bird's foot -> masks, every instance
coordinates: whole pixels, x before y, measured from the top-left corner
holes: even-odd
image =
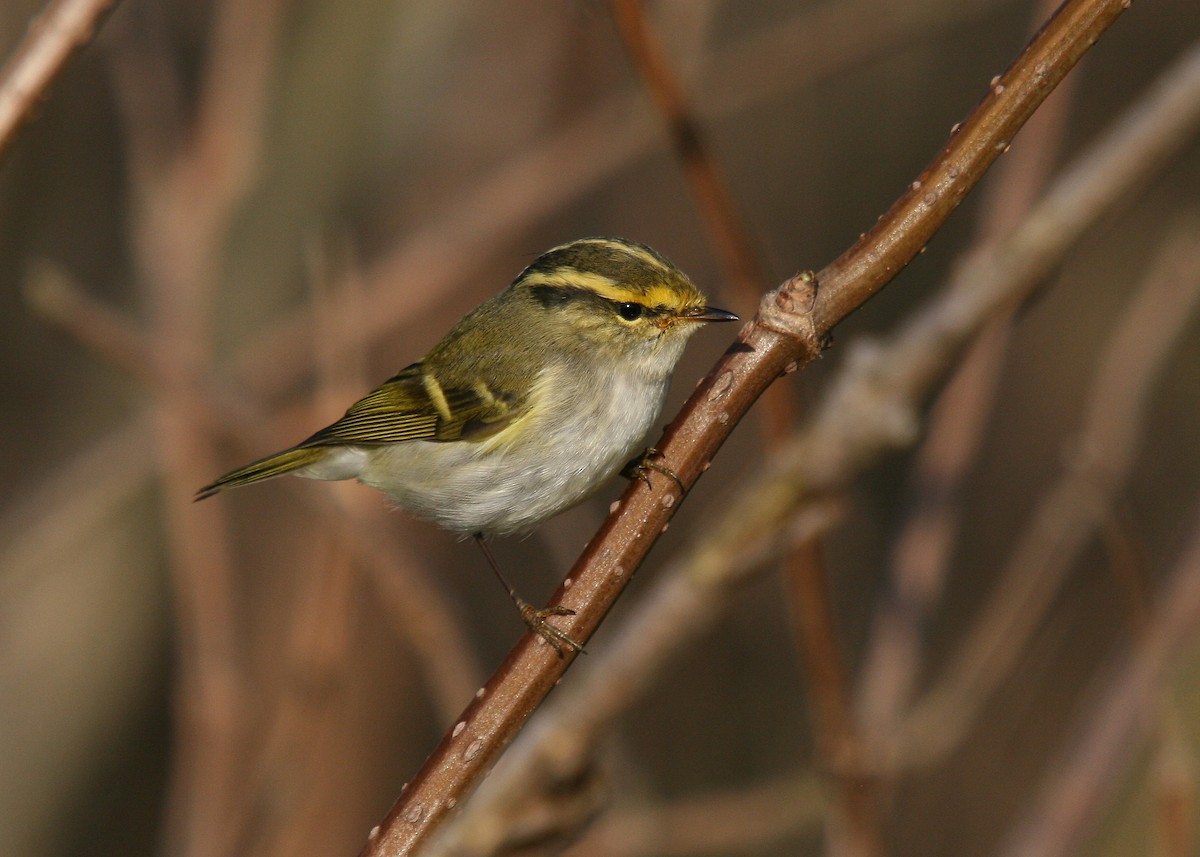
[[[648,487],[652,487],[649,472],[654,471],[660,473],[674,481],[682,494],[686,493],[683,484],[677,475],[668,467],[659,461],[664,455],[658,449],[650,447],[626,464],[620,473],[629,480],[642,480]]]
[[[575,615],[575,610],[561,606],[556,606],[539,609],[520,599],[517,603],[522,619],[527,626],[549,644],[560,657],[564,657],[565,650],[584,652],[584,646],[546,620],[551,616],[568,616]]]

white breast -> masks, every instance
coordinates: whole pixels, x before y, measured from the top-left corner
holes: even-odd
[[[524,531],[588,497],[632,457],[662,410],[670,375],[652,376],[631,372],[590,384],[576,372],[567,383],[544,376],[536,386],[534,414],[518,423],[519,434],[514,438],[502,433],[483,442],[410,442],[367,450],[367,460],[357,478],[389,495],[398,505],[447,528],[464,533],[484,532],[502,534]]]

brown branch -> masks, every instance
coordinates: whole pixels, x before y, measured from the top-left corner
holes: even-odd
[[[690,489],[741,417],[773,380],[816,357],[830,329],[877,291],[923,247],[1045,96],[1125,8],[1120,0],[1068,0],[1009,69],[918,182],[863,238],[819,275],[798,275],[764,298],[758,316],[742,330],[737,341],[699,386],[657,446],[685,489]],[[411,854],[469,794],[574,659],[561,658],[526,634],[430,756],[379,827],[373,830],[363,855]],[[576,612],[564,629],[578,640],[588,640],[680,504],[671,480],[659,480],[653,488],[634,482],[572,570],[553,601]]]
[[[542,220],[598,187],[652,147],[655,126],[632,108],[631,97],[624,94],[603,100],[578,119],[548,135],[541,144],[511,160],[424,220],[421,227],[406,234],[404,241],[370,265],[365,273],[370,307],[361,336],[371,342],[394,335],[398,319],[414,320],[443,297],[451,286],[470,282],[481,260],[500,251]],[[715,93],[703,103],[707,115],[728,116],[780,95],[782,89],[808,85],[861,63],[865,58],[946,23],[981,14],[999,0],[979,0],[950,4],[900,4],[895,14],[880,16],[868,11],[877,0],[858,0],[853,4],[826,4],[747,36],[711,58],[711,71],[702,77],[696,90]],[[306,307],[284,317],[250,343],[237,360],[237,377],[256,392],[273,393],[294,384],[311,369],[311,308]],[[770,79],[757,79],[722,95],[730,77],[770,68]],[[795,46],[821,44],[814,57]],[[870,27],[861,26],[862,15],[870,15]],[[465,245],[474,248],[470,255],[460,252]],[[836,36],[853,30],[849,40]]]
[[[564,788],[586,764],[594,746],[617,719],[651,691],[662,672],[722,615],[737,586],[785,540],[803,541],[828,528],[837,512],[827,500],[887,450],[913,442],[919,405],[958,354],[989,320],[1024,298],[1090,224],[1141,183],[1200,126],[1200,51],[1193,51],[1171,68],[1110,132],[1073,162],[1030,215],[1003,241],[972,259],[955,286],[917,314],[886,343],[853,347],[810,424],[725,500],[726,515],[704,527],[705,538],[662,572],[632,610],[619,632],[539,719],[536,735],[527,735],[492,778],[451,833],[457,837],[461,828],[503,826],[528,791]]]
[[[760,854],[818,829],[827,807],[820,781],[810,774],[791,774],[727,792],[682,798],[664,805],[641,809],[617,810],[597,825],[572,853],[576,857],[651,857],[697,857],[701,855]],[[499,851],[472,848],[459,856],[493,854]]]
[[[349,510],[334,494],[299,492],[316,521],[333,524],[371,580],[377,600],[398,633],[418,654],[417,662],[432,690],[439,713],[451,718],[477,685],[480,671],[454,613],[415,554],[394,537],[379,508]],[[32,270],[26,289],[28,302],[45,320],[73,336],[94,355],[136,379],[152,392],[166,387],[187,388],[197,426],[228,435],[247,458],[259,454],[263,449],[283,446],[291,434],[271,424],[270,418],[245,395],[204,375],[182,377],[178,371],[172,372],[170,359],[122,313],[88,296],[60,269],[47,265]],[[135,465],[145,461],[146,455],[120,455],[126,469],[121,475],[124,492],[111,494],[120,500],[139,483]],[[144,443],[127,430],[100,448],[144,449]],[[106,507],[81,501],[91,516],[105,513]],[[86,484],[109,485],[108,481],[89,474]],[[64,473],[61,483],[70,485],[79,477]]]
[[[149,388],[165,383],[159,359],[147,359],[155,353],[152,343],[130,319],[103,303],[92,299],[74,282],[69,273],[54,263],[40,260],[30,266],[23,281],[23,295],[31,310],[43,320],[61,329],[103,361],[134,378]]]
[[[1072,748],[1049,767],[1049,776],[1029,812],[999,853],[1004,857],[1052,857],[1077,853],[1091,827],[1090,823],[1120,783],[1154,722],[1160,688],[1167,679],[1164,673],[1182,647],[1194,641],[1200,628],[1200,519],[1196,520],[1189,544],[1163,587],[1146,634],[1114,671],[1095,704],[1084,706],[1086,720],[1080,724],[1079,735]]]
[[[49,560],[63,544],[70,544],[84,533],[96,531],[107,525],[113,513],[113,506],[93,503],[87,494],[78,490],[81,483],[93,486],[115,499],[113,504],[127,504],[145,487],[137,466],[145,461],[145,437],[149,431],[148,416],[139,421],[131,421],[69,457],[67,464],[41,483],[17,508],[0,522],[0,564],[7,572],[0,576],[0,603],[13,603],[17,592],[32,585],[27,573],[29,569],[58,568],[62,563]]]
[[[1196,805],[1197,787],[1196,756],[1194,742],[1188,733],[1188,721],[1182,713],[1167,683],[1163,681],[1159,704],[1152,773],[1155,802],[1155,818],[1162,857],[1187,857],[1196,853],[1197,835],[1197,814]]]
[[[723,268],[743,312],[751,310],[768,284],[766,273],[758,262],[751,237],[697,119],[689,106],[681,84],[672,70],[661,43],[646,20],[642,0],[613,0],[612,6],[624,45],[665,122],[673,148],[686,173],[710,240],[716,248]]]
[[[884,853],[878,798],[874,775],[864,763],[862,737],[852,708],[849,670],[839,645],[835,611],[819,534],[814,535],[788,551],[785,581],[788,605],[800,644],[800,651],[811,697],[812,718],[818,752],[823,766],[832,778],[832,788],[836,792],[835,811],[827,820],[828,853],[845,857],[865,857]]]
[[[881,844],[871,793],[849,759],[859,755],[860,742],[852,714],[849,673],[840,649],[835,615],[820,546],[814,542],[799,545],[784,558],[786,592],[812,698],[819,750],[834,778],[840,798],[838,823],[832,825],[835,853],[860,854],[879,853]],[[671,67],[662,44],[647,21],[642,0],[613,0],[613,8],[626,48],[663,117],[677,158],[682,164],[708,234],[742,312],[755,303],[768,284],[766,274],[757,260],[751,237],[713,153]],[[773,385],[764,392],[760,404],[768,450],[778,447],[789,434],[796,406],[790,385]]]
[[[986,701],[1015,665],[1083,547],[1108,515],[1129,474],[1142,441],[1145,410],[1153,383],[1200,298],[1200,245],[1195,238],[1200,222],[1193,214],[1177,226],[1128,306],[1104,353],[1089,398],[1084,421],[1069,468],[1042,499],[1007,562],[994,596],[934,688],[919,702],[897,732],[905,764],[940,759],[957,744]]]
[[[735,566],[702,563],[712,557],[703,547],[681,562],[672,562],[633,606],[618,634],[590,658],[588,667],[541,712],[535,724],[506,757],[459,819],[429,849],[434,854],[489,855],[514,837],[514,819],[523,817],[529,805],[548,804],[570,807],[549,820],[560,827],[570,822],[562,816],[572,811],[579,826],[591,816],[570,805],[590,767],[596,748],[621,718],[652,693],[668,662],[686,651],[711,628],[732,600],[732,592],[764,558],[760,553],[754,560],[754,546],[746,544],[742,552],[726,556]],[[791,529],[799,544],[828,529],[836,518],[834,507],[812,504]],[[524,838],[539,837],[541,830],[526,833]]]
[[[224,509],[192,507],[191,491],[218,469],[216,452],[200,418],[206,407],[193,380],[207,364],[222,248],[237,204],[249,188],[262,132],[262,109],[281,22],[280,0],[226,0],[216,5],[204,71],[199,82],[197,108],[186,129],[183,145],[160,163],[144,164],[135,157],[154,150],[162,142],[156,116],[137,107],[135,96],[142,88],[118,87],[134,205],[128,228],[137,283],[148,307],[148,341],[167,383],[154,386],[155,442],[163,490],[162,503],[175,594],[178,672],[174,710],[178,725],[169,781],[167,836],[173,849],[184,855],[232,853],[244,831],[251,802],[243,799],[247,779],[251,719],[241,641],[238,634],[235,566]],[[116,57],[127,85],[135,74],[171,74],[171,70],[146,63],[133,67],[145,54],[139,51]]]
[[[912,687],[920,666],[924,625],[940,598],[960,525],[962,488],[976,460],[993,407],[1008,349],[1012,313],[994,320],[972,346],[931,407],[925,439],[915,456],[905,520],[892,548],[889,591],[874,618],[858,691],[858,710],[868,742],[881,747],[893,731],[911,697]],[[1079,79],[1078,73],[1068,76],[1024,128],[1011,156],[998,164],[989,187],[983,191],[976,237],[962,256],[964,260],[1016,229],[1047,183],[1066,128],[1073,82]],[[1041,0],[1034,12],[1036,25],[1057,6],[1058,0]],[[968,265],[953,274],[949,289],[962,288],[961,277],[971,272]]]
[[[366,299],[372,308],[361,335],[370,342],[394,333],[399,318],[419,316],[444,297],[451,284],[469,282],[474,261],[492,254],[539,219],[544,218],[602,182],[649,148],[653,138],[651,124],[629,116],[631,98],[623,96],[606,100],[566,128],[548,137],[540,146],[506,164],[440,213],[430,216],[423,227],[373,264],[365,275],[370,284]],[[905,14],[873,17],[870,39],[852,39],[815,59],[805,54],[805,64],[796,65],[794,44],[816,42],[829,47],[858,11],[852,6],[837,6],[847,13],[834,15],[824,8],[803,11],[781,25],[745,37],[715,56],[703,81],[706,92],[742,73],[770,67],[771,77],[706,99],[706,107],[719,116],[745,109],[778,94],[782,88],[806,85],[861,62],[864,58],[933,27],[981,14],[1000,0],[978,0],[972,3],[903,6]],[[257,392],[277,392],[297,382],[311,366],[311,307],[285,317],[247,346],[236,362],[236,376]],[[93,483],[64,471],[60,477],[96,507],[115,508],[118,497],[93,488]],[[142,481],[151,477],[151,458],[135,459],[130,475]],[[127,442],[124,428],[104,442]],[[153,152],[142,152],[131,160],[154,162]],[[138,425],[148,425],[148,414],[134,418]],[[475,248],[471,255],[458,252],[463,245]],[[396,282],[409,283],[409,289],[395,289]],[[150,442],[148,431],[142,439],[143,446]],[[170,110],[157,108],[160,118]]]
[[[899,200],[866,235],[821,272],[821,299],[813,313],[816,327],[826,331],[856,308],[912,260],[991,164],[1006,149],[1022,124],[1123,9],[1122,3],[1065,3],[1005,73],[992,79],[990,91],[968,119],[953,130],[949,143]]]
[[[50,87],[74,54],[90,42],[116,0],[52,0],[30,25],[27,33],[13,55],[0,71],[0,164],[2,164],[20,129],[45,98]]]
[[[1154,812],[1159,844],[1155,852],[1163,857],[1186,857],[1195,853],[1196,789],[1195,755],[1186,728],[1186,719],[1178,696],[1169,680],[1161,682],[1157,693],[1155,727],[1152,731],[1151,761],[1147,775],[1154,798]],[[1151,599],[1146,590],[1150,580],[1142,546],[1138,544],[1124,508],[1116,508],[1103,523],[1100,534],[1112,574],[1124,595],[1134,646],[1145,641],[1153,622]],[[1200,278],[1200,268],[1195,275]]]
[[[737,310],[745,314],[751,312],[770,283],[755,251],[750,229],[740,212],[698,118],[688,103],[682,84],[672,69],[663,46],[646,19],[642,0],[613,0],[612,6],[626,49],[663,118],[676,158],[682,165],[710,242],[716,249],[725,278],[732,287]],[[788,387],[771,387],[760,404],[768,443],[778,442],[790,429],[795,407]]]

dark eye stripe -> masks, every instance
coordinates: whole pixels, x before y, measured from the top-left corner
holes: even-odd
[[[624,321],[632,322],[650,315],[663,315],[671,311],[665,306],[650,307],[635,301],[618,302],[600,295],[588,288],[554,285],[536,285],[529,289],[534,298],[545,308],[551,310],[560,309],[574,303],[589,301],[595,305],[611,307]]]

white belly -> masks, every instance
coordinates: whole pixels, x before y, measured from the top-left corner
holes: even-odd
[[[526,418],[514,426],[520,434],[511,438],[504,432],[481,442],[409,442],[374,448],[357,447],[340,451],[347,461],[354,459],[359,480],[385,493],[403,508],[455,532],[507,534],[524,531],[588,497],[630,459],[661,412],[670,377],[646,378],[632,374],[569,393],[549,383],[540,384],[534,411],[545,416]],[[575,415],[564,423],[563,414]]]

